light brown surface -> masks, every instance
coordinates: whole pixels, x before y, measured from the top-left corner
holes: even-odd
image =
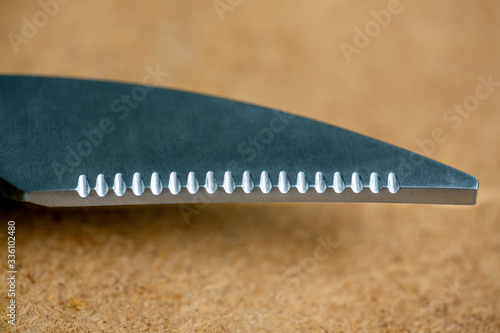
[[[414,151],[416,140],[428,139],[435,128],[443,128],[448,138],[437,145],[431,157],[477,176],[481,183],[477,207],[361,204],[246,204],[190,206],[192,215],[185,220],[178,206],[95,209],[50,209],[25,205],[2,209],[0,251],[5,270],[7,220],[17,221],[19,332],[134,332],[157,331],[188,332],[359,332],[387,332],[500,331],[500,149],[500,87],[454,130],[443,119],[443,112],[473,94],[480,75],[500,81],[500,5],[495,0],[439,1],[402,1],[403,10],[348,63],[339,46],[341,42],[353,43],[355,25],[361,27],[373,19],[369,11],[387,8],[387,1],[243,1],[220,20],[211,1],[159,1],[139,2],[113,1],[70,1],[15,54],[6,34],[21,31],[23,15],[30,19],[40,8],[36,1],[3,1],[0,13],[0,72],[56,75],[141,82],[148,65],[171,73],[161,86],[191,90],[276,107],[360,132]],[[336,245],[318,257],[319,240],[329,239]],[[6,309],[6,283],[0,283],[0,308]],[[12,331],[1,310],[0,331]]]

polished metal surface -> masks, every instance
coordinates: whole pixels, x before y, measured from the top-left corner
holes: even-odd
[[[282,112],[244,103],[180,91],[119,83],[44,77],[0,76],[0,193],[8,197],[48,206],[83,206],[169,203],[278,201],[434,203],[439,204],[475,204],[478,182],[476,178],[438,162],[383,142],[341,128]]]

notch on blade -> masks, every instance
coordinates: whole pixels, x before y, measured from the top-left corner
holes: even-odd
[[[253,105],[193,93],[128,84],[59,78],[13,76],[0,76],[0,128],[2,135],[0,139],[0,192],[11,198],[49,206],[123,205],[160,203],[282,201],[439,203],[443,204],[475,204],[478,184],[476,178],[435,161],[383,142],[350,131],[305,118]]]

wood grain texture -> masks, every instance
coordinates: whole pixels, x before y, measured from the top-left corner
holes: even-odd
[[[8,36],[10,32],[22,35],[23,17],[30,21],[42,9],[38,1],[4,1],[0,13],[0,72],[52,75],[141,82],[149,65],[170,73],[160,85],[200,92],[274,107],[350,129],[416,151],[418,142],[430,139],[437,127],[447,135],[429,151],[431,157],[479,177],[480,185],[478,203],[475,207],[357,204],[216,204],[205,206],[161,206],[85,209],[53,209],[3,202],[0,217],[0,253],[5,271],[7,220],[12,219],[17,222],[19,332],[136,332],[159,331],[184,332],[438,332],[500,332],[500,125],[500,86],[481,102],[476,109],[450,123],[442,118],[448,109],[474,95],[479,76],[500,81],[500,4],[493,0],[401,1],[398,13],[353,55],[349,64],[341,49],[342,42],[354,45],[355,27],[363,29],[374,20],[373,11],[388,10],[389,1],[301,1],[271,2],[262,0],[222,2],[235,4],[219,18],[211,0],[130,2],[110,1],[69,1],[18,46],[17,54]],[[0,283],[0,308],[7,306],[6,283]],[[0,332],[13,331],[0,309]]]

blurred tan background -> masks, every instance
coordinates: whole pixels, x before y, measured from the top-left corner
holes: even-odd
[[[454,129],[443,118],[445,111],[474,94],[480,76],[500,82],[500,3],[493,0],[431,1],[313,1],[213,0],[195,1],[59,1],[57,6],[31,1],[3,1],[0,13],[0,73],[37,74],[141,82],[149,65],[170,73],[161,86],[201,92],[277,108],[354,130],[411,150],[419,149],[415,141],[430,139],[434,129],[442,128],[447,136],[432,149],[429,156],[478,177],[481,186],[476,207],[375,204],[214,204],[207,206],[159,206],[122,208],[52,209],[22,204],[2,204],[0,251],[5,270],[7,220],[17,222],[19,332],[136,332],[159,331],[184,332],[500,332],[500,86]],[[391,20],[384,26],[371,22],[381,10],[391,13]],[[0,308],[7,306],[6,283],[0,284]],[[371,37],[356,39],[356,27],[369,30]],[[1,314],[0,331],[14,331]],[[325,256],[317,257],[317,246],[327,250]],[[26,26],[37,23],[34,30]]]

